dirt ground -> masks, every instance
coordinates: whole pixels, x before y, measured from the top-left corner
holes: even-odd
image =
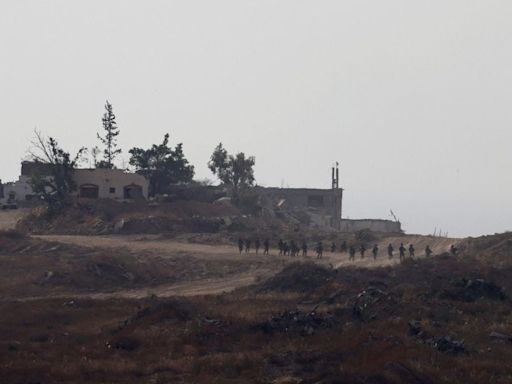
[[[323,258],[279,256],[275,247],[268,256],[252,253],[240,255],[233,239],[194,233],[172,237],[160,235],[119,235],[97,236],[58,235],[27,236],[15,231],[0,231],[0,373],[1,383],[111,383],[134,384],[199,383],[314,384],[361,383],[365,384],[512,383],[512,371],[508,359],[512,350],[512,263],[512,234],[465,240],[411,235],[381,237],[377,242],[380,252],[375,261],[369,248],[363,260],[358,253],[355,261],[349,261],[347,254],[329,252],[327,240]],[[416,257],[400,263],[397,256],[400,243],[416,246]],[[9,212],[2,220],[4,228],[13,228],[20,212]],[[448,254],[452,243],[464,251],[455,257]],[[388,259],[386,249],[389,242],[395,247],[395,258]],[[423,251],[428,244],[435,255],[426,259]]]
[[[417,250],[416,257],[424,257],[423,247],[429,244],[435,255],[447,252],[452,244],[457,244],[459,240],[444,238],[439,238],[420,236],[404,236],[388,238],[379,243],[380,253],[375,261],[369,250],[362,260],[358,254],[354,262],[348,260],[348,255],[340,252],[333,253],[325,252],[322,259],[316,259],[315,255],[310,255],[306,258],[302,257],[278,256],[277,249],[272,249],[270,256],[252,253],[240,255],[235,246],[198,244],[182,242],[147,235],[117,236],[85,236],[47,235],[35,237],[50,242],[77,246],[85,248],[100,249],[110,252],[123,253],[129,252],[133,254],[163,258],[173,258],[177,255],[199,259],[226,265],[235,261],[239,263],[246,263],[250,266],[248,271],[244,271],[230,276],[217,278],[199,278],[173,284],[165,284],[149,288],[125,289],[114,292],[88,294],[89,297],[100,298],[142,298],[151,293],[162,297],[213,294],[217,294],[253,284],[259,281],[270,277],[278,272],[289,263],[309,261],[332,268],[352,267],[377,268],[395,265],[399,263],[397,250],[393,259],[387,258],[386,249],[389,243],[393,243],[396,251],[401,243],[407,244],[413,243]]]
[[[12,229],[16,226],[17,222],[29,213],[30,211],[29,209],[25,209],[19,208],[21,209],[9,210],[0,210],[0,230],[5,230]]]
[[[350,263],[346,254],[326,252],[323,259],[271,255],[239,254],[234,246],[198,244],[150,236],[48,236],[28,237],[15,232],[5,232],[0,237],[0,371],[3,383],[121,383],[126,384],[205,383],[310,384],[361,383],[365,384],[510,383],[512,372],[509,362],[512,309],[510,300],[512,267],[496,268],[468,255],[453,257],[444,253],[455,240],[407,236],[381,240],[380,246],[414,243],[418,251],[428,242],[439,255],[427,259],[421,256],[401,264],[383,254],[375,260],[370,256]],[[502,248],[510,241],[510,236],[498,242]]]

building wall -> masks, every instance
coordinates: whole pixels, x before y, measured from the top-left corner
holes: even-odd
[[[148,181],[141,175],[125,172],[121,170],[97,169],[75,169],[73,178],[77,186],[77,190],[75,195],[80,196],[80,187],[84,185],[94,185],[98,187],[98,198],[107,198],[119,200],[125,200],[125,187],[135,185],[141,187],[141,193],[143,198],[148,199]],[[6,203],[11,193],[15,193],[15,201],[20,202],[25,201],[33,195],[33,191],[30,182],[31,176],[35,174],[46,176],[51,171],[46,164],[24,162],[22,165],[22,173],[17,181],[2,184],[4,198],[0,197],[0,203]]]
[[[80,195],[80,187],[86,185],[94,185],[98,187],[98,198],[102,199],[107,198],[119,200],[125,200],[124,190],[125,192],[125,187],[133,185],[140,186],[142,189],[142,197],[146,199],[148,198],[148,181],[141,175],[131,173],[127,173],[121,170],[97,169],[77,169],[74,173],[74,180],[77,185],[77,194]]]
[[[401,233],[402,231],[400,222],[390,221],[391,220],[371,219],[352,220],[350,219],[342,219],[341,221],[340,230],[343,232],[355,232],[361,230],[370,230],[375,232],[390,233]]]
[[[270,188],[262,188],[257,188],[263,206],[279,211],[290,212],[305,212],[309,214],[314,224],[337,229],[339,228],[342,212],[342,199],[343,189],[314,189]]]
[[[52,173],[52,165],[50,164],[32,161],[23,161],[21,164],[21,176],[26,176],[27,178],[32,177],[36,175],[43,177],[44,176],[50,176]]]
[[[3,193],[3,197],[0,197],[0,203],[7,203],[11,195],[14,194],[14,201],[25,201],[33,195],[33,191],[31,186],[29,182],[29,178],[25,176],[20,176],[18,181],[2,184]]]

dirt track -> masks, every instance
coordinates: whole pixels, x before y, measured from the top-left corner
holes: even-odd
[[[146,297],[152,294],[163,297],[172,296],[186,296],[212,294],[217,294],[253,284],[258,281],[267,278],[280,271],[287,263],[307,260],[303,257],[294,258],[277,256],[277,251],[273,250],[270,256],[257,255],[253,253],[240,256],[235,247],[219,245],[209,245],[180,242],[172,240],[162,240],[154,237],[140,236],[53,236],[38,236],[49,241],[77,245],[84,247],[100,248],[122,252],[126,250],[143,255],[153,254],[164,258],[179,255],[189,255],[194,257],[228,263],[234,260],[265,261],[265,265],[237,275],[223,278],[200,279],[167,285],[105,293],[101,292],[88,294],[85,296],[101,299],[117,297],[132,298]],[[379,244],[380,252],[377,260],[373,260],[370,250],[367,251],[365,259],[361,259],[358,253],[355,262],[349,262],[347,254],[325,252],[323,259],[319,260],[311,256],[306,259],[315,262],[336,268],[347,266],[370,268],[394,265],[398,263],[398,248],[402,241],[407,248],[411,242],[416,247],[416,257],[424,257],[424,248],[428,243],[436,255],[448,251],[451,244],[456,244],[458,240],[420,236],[401,236],[387,239]],[[392,260],[387,258],[386,249],[389,242],[393,243],[395,250],[395,256]]]

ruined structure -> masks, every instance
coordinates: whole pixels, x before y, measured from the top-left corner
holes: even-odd
[[[260,196],[260,201],[263,208],[278,213],[283,213],[295,218],[299,221],[319,227],[327,227],[335,229],[339,229],[341,220],[342,200],[343,189],[331,190],[327,189],[281,188],[262,188],[258,187],[257,190]]]
[[[5,204],[14,202],[25,201],[30,201],[33,197],[33,191],[31,186],[29,182],[31,180],[27,176],[20,175],[17,181],[12,182],[2,183],[0,186],[1,193],[0,194],[0,204]]]
[[[274,212],[278,214],[284,214],[303,223],[323,228],[335,229],[339,230],[341,225],[343,189],[339,187],[339,171],[338,166],[332,168],[332,189],[285,188],[267,188],[257,187],[261,205],[266,212]]]
[[[331,189],[285,188],[268,188],[256,187],[264,213],[272,215],[283,215],[292,220],[319,228],[343,232],[356,232],[362,230],[368,230],[385,233],[402,233],[400,222],[380,219],[365,219],[355,220],[342,218],[342,211],[343,189],[339,187],[339,171],[338,164],[332,168],[332,185]]]

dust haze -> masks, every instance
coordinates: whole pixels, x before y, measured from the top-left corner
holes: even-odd
[[[511,144],[512,58],[512,3],[504,1],[368,1],[239,0],[225,1],[31,1],[3,2],[0,6],[0,371],[1,383],[146,384],[191,383],[318,384],[355,383],[366,384],[511,383],[512,313]]]
[[[182,142],[198,178],[212,178],[205,164],[214,146],[221,140],[231,149],[245,151],[257,157],[256,178],[259,185],[329,188],[329,167],[336,161],[341,162],[341,184],[345,189],[345,216],[352,218],[380,217],[387,219],[392,208],[411,233],[432,233],[435,227],[458,237],[510,230],[511,156],[509,149],[512,57],[510,45],[512,5],[505,1],[433,1],[427,2],[385,1],[323,1],[313,4],[306,1],[260,1],[180,2],[152,1],[144,5],[131,1],[90,1],[86,4],[29,1],[4,3],[0,13],[0,40],[3,54],[0,63],[0,128],[2,132],[0,173],[3,181],[14,181],[35,127],[58,138],[67,149],[94,145],[103,105],[107,98],[114,104],[122,132],[119,145],[125,150],[118,166],[127,165],[129,147],[154,143],[169,130],[173,143]]]

